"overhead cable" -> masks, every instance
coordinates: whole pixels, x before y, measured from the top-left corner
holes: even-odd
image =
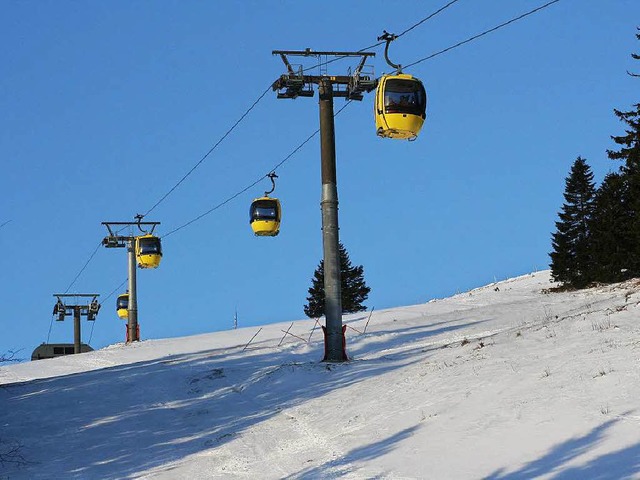
[[[161,238],[165,238],[190,225],[220,208],[239,196],[252,188],[264,179],[268,177],[269,173],[274,172],[287,161],[307,143],[318,134],[320,130],[318,128],[310,135],[291,152],[282,160],[271,169],[267,174],[263,175],[258,179],[210,209],[182,225],[170,231]],[[349,101],[333,115],[335,117],[343,111],[351,102]]]
[[[455,44],[442,50],[404,66],[405,69],[416,65],[430,59],[452,50],[472,41],[506,26],[546,8],[560,1],[561,0],[553,0],[549,2],[503,23]]]
[[[102,245],[102,240],[97,246],[90,256],[89,258],[84,265],[80,270],[64,292],[65,294],[69,292],[69,291],[89,264],[96,254]]]
[[[271,89],[270,85],[252,104],[229,129],[225,133],[209,150],[179,181],[156,202],[143,216],[146,216],[154,210],[158,206],[183,182],[202,164],[205,160],[226,138],[244,119],[266,95]]]
[[[439,9],[429,15],[410,27],[399,34],[395,37],[397,38],[401,37],[412,30],[416,28],[425,22],[429,20],[449,7],[454,4],[460,0],[451,0],[450,2],[443,6]],[[384,42],[380,42],[378,45],[386,43]]]
[[[397,39],[426,22],[448,8],[460,0],[451,0],[446,4],[411,26],[396,36]],[[349,57],[345,56],[338,56],[328,61],[303,69],[303,72],[317,68],[337,61]],[[357,50],[358,53],[363,52],[367,50],[376,48],[386,43],[386,41],[381,41],[374,44],[364,48]]]
[[[127,277],[123,282],[122,282],[107,296],[101,301],[101,305],[104,305],[116,292],[120,290],[125,283],[127,283],[128,279]],[[89,344],[91,343],[94,327],[98,317],[95,318],[97,319],[93,321],[92,324],[88,341],[87,343]]]

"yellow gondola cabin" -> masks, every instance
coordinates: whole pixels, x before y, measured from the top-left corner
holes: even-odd
[[[118,317],[122,319],[128,319],[128,312],[129,294],[125,293],[118,296],[116,304],[116,308]]]
[[[422,82],[412,75],[399,73],[395,75],[383,75],[379,80],[376,91],[375,110],[375,120],[377,136],[385,138],[415,140],[420,132],[426,117],[427,96]]]
[[[162,248],[160,238],[150,234],[146,234],[135,238],[135,250],[138,266],[141,268],[156,268],[159,266],[162,256]]]
[[[265,196],[255,199],[252,203],[250,209],[250,224],[253,231],[256,236],[275,236],[279,234],[281,218],[281,206],[278,199]]]

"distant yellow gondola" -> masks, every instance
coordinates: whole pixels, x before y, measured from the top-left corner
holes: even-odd
[[[383,75],[379,80],[376,91],[375,110],[375,120],[377,136],[385,138],[415,140],[420,132],[426,117],[427,96],[422,82],[417,78],[411,75],[399,73],[395,75]]]
[[[117,314],[119,318],[124,319],[128,319],[128,314],[129,294],[125,293],[119,295],[117,299],[116,306]]]
[[[139,236],[135,238],[135,250],[138,266],[141,268],[156,268],[159,266],[162,256],[162,247],[160,238],[150,234],[144,234],[146,235]]]
[[[250,209],[250,224],[253,231],[256,236],[278,236],[281,220],[281,208],[280,201],[276,198],[265,196],[255,199],[252,203]]]

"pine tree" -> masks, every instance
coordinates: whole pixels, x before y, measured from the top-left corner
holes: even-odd
[[[366,284],[364,278],[364,270],[362,265],[356,266],[352,265],[345,247],[341,242],[339,245],[339,251],[341,282],[341,293],[342,313],[352,313],[365,310],[368,308],[362,304],[368,297],[370,289]],[[312,285],[308,290],[307,304],[304,307],[304,312],[308,317],[313,318],[322,317],[325,313],[324,270],[324,261],[321,260],[313,275],[312,281]]]
[[[559,215],[560,221],[556,222],[557,231],[552,236],[553,253],[550,252],[552,276],[554,280],[576,288],[583,288],[594,279],[594,264],[590,246],[589,226],[593,212],[595,191],[592,172],[585,160],[579,156],[572,166],[570,174],[566,179],[566,183],[564,196],[565,202]]]
[[[633,105],[633,109],[625,112],[614,108],[614,114],[626,125],[625,134],[611,137],[615,143],[619,146],[619,150],[607,150],[610,159],[623,161],[625,163],[620,168],[621,175],[625,184],[623,201],[629,214],[626,230],[621,238],[626,243],[620,246],[623,250],[627,251],[629,255],[627,262],[628,277],[640,276],[640,103]],[[631,54],[634,59],[640,60],[640,55]],[[640,41],[640,33],[635,35]]]
[[[626,187],[624,179],[620,174],[610,173],[604,179],[595,196],[594,211],[590,227],[592,256],[594,263],[594,279],[599,282],[610,283],[624,280],[629,278],[628,262],[630,257],[629,248],[631,244],[628,227],[631,218],[631,214],[625,201],[626,195]]]

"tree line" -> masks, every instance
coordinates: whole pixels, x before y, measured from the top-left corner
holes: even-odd
[[[584,288],[594,283],[613,283],[640,276],[640,103],[636,103],[629,111],[614,110],[614,114],[624,125],[624,134],[611,136],[617,149],[607,151],[608,159],[621,162],[617,171],[607,174],[596,189],[593,173],[586,160],[580,156],[575,160],[565,181],[564,202],[558,215],[559,219],[556,223],[556,231],[552,234],[551,271],[553,280],[571,288]],[[640,77],[637,73],[626,72],[633,77]],[[633,59],[640,60],[640,55],[632,54]],[[640,41],[640,33],[635,36]]]

